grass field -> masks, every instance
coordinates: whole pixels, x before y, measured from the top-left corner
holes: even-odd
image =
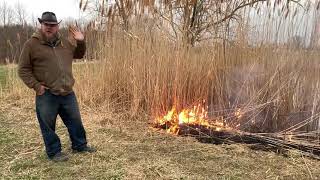
[[[3,87],[5,85],[6,79],[6,71],[5,67],[0,65],[0,87]]]
[[[112,114],[104,107],[97,109],[89,109],[82,107],[83,118],[90,144],[98,148],[98,152],[91,154],[72,154],[66,130],[60,121],[58,121],[58,133],[62,139],[63,150],[70,154],[70,161],[62,163],[54,163],[47,160],[45,155],[37,121],[35,117],[33,103],[15,102],[9,102],[5,105],[1,104],[0,113],[0,160],[1,178],[8,179],[313,179],[320,179],[320,166],[319,161],[305,158],[294,152],[289,153],[287,157],[271,152],[250,149],[247,145],[222,145],[202,144],[191,138],[173,136],[158,132],[150,128],[146,120],[129,119],[129,117]]]
[[[320,179],[320,166],[319,161],[304,157],[295,152],[288,152],[286,156],[272,152],[252,149],[247,145],[242,144],[226,145],[203,144],[190,137],[176,137],[150,128],[148,116],[141,115],[137,118],[124,113],[116,113],[112,106],[91,107],[81,102],[81,109],[89,143],[97,148],[98,152],[91,154],[71,154],[70,145],[67,130],[59,119],[58,123],[57,132],[61,139],[64,151],[70,155],[70,161],[62,163],[53,163],[46,158],[44,147],[37,121],[35,117],[35,110],[31,96],[22,95],[18,98],[12,96],[2,97],[0,107],[0,178],[5,179],[300,179]],[[32,91],[23,87],[22,92],[31,95]]]

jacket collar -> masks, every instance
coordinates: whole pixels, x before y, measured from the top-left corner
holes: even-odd
[[[61,42],[61,34],[58,32],[54,38],[53,40],[49,41],[44,35],[41,31],[42,30],[37,30],[39,31],[34,32],[32,36],[32,38],[35,38],[39,40],[41,44],[51,46],[49,47],[54,47],[58,46]]]

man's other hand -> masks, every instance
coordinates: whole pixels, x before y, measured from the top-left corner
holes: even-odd
[[[44,94],[46,89],[50,89],[49,88],[43,85],[41,85],[40,88],[39,92],[37,92],[37,95],[40,96]]]

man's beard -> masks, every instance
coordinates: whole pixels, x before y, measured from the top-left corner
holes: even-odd
[[[47,42],[53,43],[54,42],[57,40],[57,33],[53,33],[55,34],[51,34],[49,37],[47,34],[44,34]]]

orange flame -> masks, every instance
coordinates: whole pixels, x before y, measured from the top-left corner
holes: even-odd
[[[193,108],[180,110],[182,111],[181,112],[177,112],[176,108],[174,106],[165,116],[156,118],[156,123],[160,125],[161,126],[165,126],[167,130],[168,133],[177,134],[179,133],[179,129],[180,129],[179,125],[185,124],[186,125],[198,125],[209,128],[215,128],[216,131],[220,131],[222,128],[226,128],[227,127],[222,118],[219,119],[214,121],[209,121],[207,107],[206,108],[202,105],[198,103],[198,106],[194,106]]]
[[[243,115],[243,114],[240,108],[239,107],[235,113],[236,118],[240,119]]]

